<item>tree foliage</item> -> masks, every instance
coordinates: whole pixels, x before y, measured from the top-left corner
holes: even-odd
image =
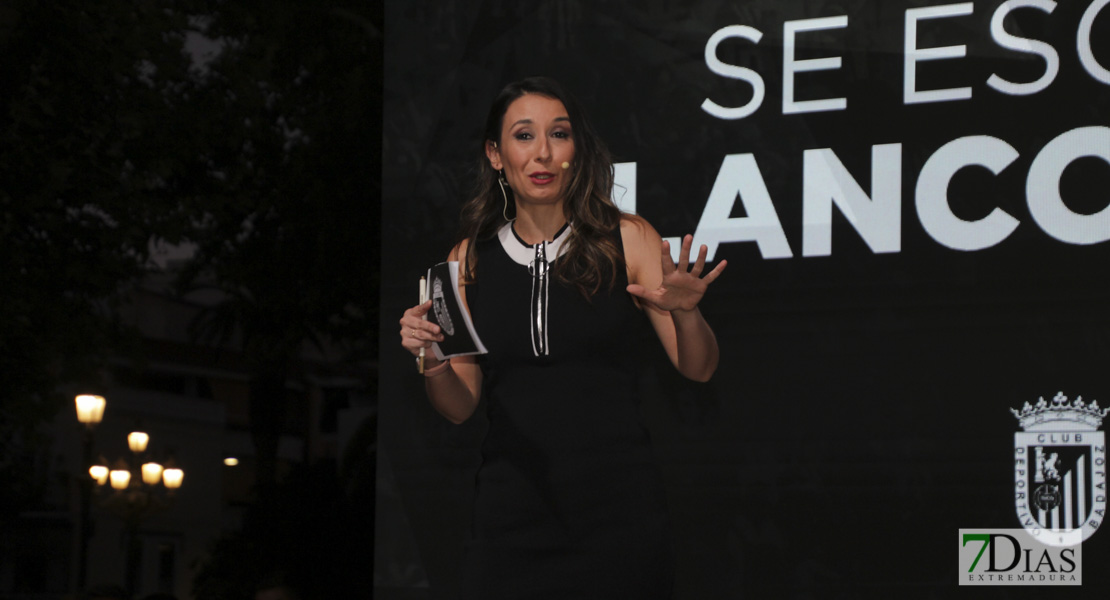
[[[181,29],[172,14],[159,11],[156,3],[136,1],[104,2],[102,10],[88,12],[80,2],[43,3],[26,1],[7,8],[12,23],[2,32],[0,86],[5,92],[0,131],[0,229],[5,251],[0,255],[0,312],[5,315],[0,336],[4,393],[19,397],[42,394],[62,374],[81,373],[80,364],[109,337],[112,303],[124,285],[142,275],[151,237],[181,235],[180,227],[170,227],[179,213],[172,182],[181,172],[176,158],[156,149],[172,147],[171,90],[182,82],[188,63],[180,51]]]
[[[324,358],[338,361],[372,357],[375,352],[380,144],[381,3],[345,1],[106,0],[101,2],[15,0],[0,6],[0,240],[0,395],[0,435],[29,431],[61,403],[55,392],[67,380],[94,386],[105,360],[132,340],[116,313],[131,286],[149,274],[151,242],[181,243],[195,248],[194,258],[178,272],[182,294],[211,287],[221,299],[197,321],[196,336],[220,345],[236,342],[252,369],[252,425],[265,477],[271,477],[287,379],[296,375],[306,342],[315,343]],[[10,468],[20,450],[8,442],[0,453],[0,470]],[[207,40],[214,58],[200,61],[193,42]]]
[[[177,184],[184,179],[182,158],[167,151],[182,123],[175,118],[188,73],[188,61],[181,51],[185,20],[162,2],[113,0],[97,3],[94,11],[88,3],[15,0],[0,7],[0,245],[0,437],[6,441],[0,453],[0,467],[11,480],[27,480],[35,426],[61,406],[57,387],[68,380],[96,386],[98,368],[125,337],[114,312],[127,285],[144,275],[151,238],[175,239],[183,233]]]
[[[197,247],[196,259],[181,273],[181,290],[215,287],[223,300],[204,313],[195,330],[199,338],[225,343],[237,338],[252,370],[251,419],[261,481],[272,481],[287,380],[296,374],[305,343],[364,359],[375,353],[380,165],[380,76],[381,70],[380,5],[333,0],[326,2],[197,2],[193,8],[197,27],[222,48],[198,79],[193,100],[199,113],[212,116],[214,127],[204,146],[204,194],[196,195],[195,213],[203,215],[189,235]]]

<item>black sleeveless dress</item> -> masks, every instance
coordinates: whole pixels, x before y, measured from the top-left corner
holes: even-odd
[[[477,330],[489,352],[480,358],[490,426],[482,447],[483,462],[477,474],[472,534],[463,564],[462,599],[666,599],[672,596],[673,568],[663,486],[637,406],[635,374],[646,321],[625,290],[628,281],[622,269],[612,290],[604,288],[587,301],[576,288],[558,283],[546,269],[556,263],[568,230],[561,231],[554,241],[529,247],[507,225],[497,238],[478,243],[477,281],[467,287],[467,301]]]

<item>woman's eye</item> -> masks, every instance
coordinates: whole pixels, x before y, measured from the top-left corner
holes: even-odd
[[[514,135],[514,139],[521,140],[528,140],[532,139],[531,133],[525,132],[519,132]]]
[[[570,132],[562,131],[556,131],[558,132],[554,132],[553,136],[557,138],[563,139],[567,139],[570,138]]]

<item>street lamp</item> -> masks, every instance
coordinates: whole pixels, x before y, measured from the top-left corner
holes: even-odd
[[[115,490],[119,491],[126,490],[129,486],[131,479],[131,472],[126,462],[122,458],[117,460],[113,467],[109,472],[109,476],[110,486]]]
[[[138,461],[139,454],[145,451],[145,444],[142,451],[133,450],[136,464],[141,463],[135,474],[131,465],[122,458],[117,459],[110,469],[102,464],[93,465],[89,469],[89,474],[99,488],[107,485],[117,491],[128,491],[125,501],[132,505],[141,505],[144,509],[158,502],[152,502],[153,498],[139,498],[155,492],[159,484],[171,493],[182,486],[184,473],[171,456],[164,465],[152,460],[144,462]]]
[[[166,467],[162,472],[163,484],[166,488],[172,491],[180,488],[183,482],[184,474],[183,470],[177,466],[174,460],[171,457],[167,462]]]
[[[97,395],[90,395],[84,394],[75,396],[75,404],[78,421],[86,425],[87,428],[92,429],[102,421],[104,412],[106,405],[106,401],[104,397]]]
[[[162,479],[164,470],[163,465],[153,461],[150,461],[143,464],[141,468],[142,478],[143,483],[147,485],[157,485]]]
[[[146,451],[147,446],[149,442],[149,436],[147,433],[140,431],[134,431],[129,433],[127,438],[129,448],[133,453],[140,454]]]
[[[88,468],[91,476],[98,482],[107,477],[107,469],[103,473],[98,469],[94,474],[92,462],[93,435],[95,427],[102,421],[107,401],[103,396],[88,394],[75,395],[75,408],[78,421],[85,425],[82,448],[82,468]],[[79,547],[77,585],[77,590],[84,589],[87,573],[88,544],[91,534],[90,510],[92,489],[92,483],[84,479],[80,484],[80,543]]]
[[[109,468],[102,464],[96,464],[89,467],[89,474],[95,481],[97,485],[104,485],[108,480],[110,472]]]
[[[101,457],[94,463],[92,458],[93,436],[95,428],[103,419],[106,403],[105,397],[89,394],[75,396],[75,405],[78,421],[86,426],[83,441],[83,469],[87,469],[90,478],[80,481],[81,501],[80,545],[77,590],[84,589],[87,577],[88,547],[92,529],[90,511],[93,488],[111,488],[115,491],[101,501],[104,507],[118,514],[125,520],[127,543],[126,577],[129,589],[134,592],[137,581],[139,555],[138,526],[141,520],[154,512],[168,507],[170,501],[158,493],[159,488],[165,489],[165,495],[171,497],[182,485],[184,474],[171,457],[163,464],[153,460],[143,460],[150,441],[150,435],[143,431],[131,431],[127,437],[131,460],[119,458],[109,468],[108,461]]]
[[[184,473],[171,456],[164,465],[153,460],[143,460],[151,438],[146,432],[133,431],[126,437],[132,454],[129,461],[122,458],[117,458],[111,469],[101,465],[90,469],[90,476],[96,480],[98,487],[109,486],[115,491],[102,501],[102,505],[124,518],[126,530],[126,584],[133,593],[137,586],[139,561],[141,548],[138,539],[138,528],[141,521],[152,513],[167,508],[174,493],[182,485]],[[165,489],[165,498],[159,492],[160,488]]]

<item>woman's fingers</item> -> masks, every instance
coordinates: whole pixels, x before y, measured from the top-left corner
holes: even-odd
[[[416,340],[420,342],[434,342],[443,341],[444,337],[439,331],[438,327],[433,325],[434,329],[430,329],[415,327],[402,327],[400,332],[403,339],[410,340]]]
[[[683,272],[688,271],[689,257],[693,239],[692,235],[687,234],[682,239],[679,257],[678,269]]]
[[[661,246],[661,262],[663,275],[666,276],[675,270],[675,264],[671,258],[670,249],[670,245],[667,240],[663,240]]]
[[[687,234],[682,239],[679,256],[679,261],[677,265],[671,260],[669,243],[666,239],[662,243],[662,262],[664,276],[674,271],[678,270],[684,273],[688,272],[696,277],[700,277],[705,267],[708,251],[706,244],[700,245],[696,259],[691,268],[689,259],[692,248],[693,238],[692,234]],[[714,270],[717,274],[713,278],[718,276],[725,262],[723,261]]]
[[[704,268],[705,262],[707,255],[707,246],[703,244],[700,247],[696,261],[690,272],[695,276],[700,276]]]
[[[429,338],[429,334],[422,330],[412,329],[407,330],[402,330],[402,347],[414,354],[417,355],[421,349],[430,348],[434,341],[442,341],[442,336],[435,335]]]
[[[710,271],[702,280],[706,282],[707,284],[711,283],[718,278],[723,271],[727,265],[727,260],[722,260],[717,264],[715,268]]]
[[[411,310],[413,316],[419,317],[423,317],[426,313],[430,311],[433,303],[432,300],[428,300],[421,304],[413,307],[406,311],[406,317]]]
[[[703,276],[708,253],[707,245],[700,245],[695,262],[690,265],[690,254],[693,242],[693,236],[688,234],[682,238],[678,265],[673,262],[670,253],[670,246],[667,240],[661,242],[661,259],[663,278],[659,288],[650,291],[638,284],[627,285],[627,292],[663,310],[673,310],[678,309],[691,310],[696,306],[704,294],[709,284],[716,280],[727,266],[727,261],[722,260],[710,271]]]
[[[406,328],[418,330],[426,330],[439,334],[439,327],[433,323],[423,318],[431,308],[433,302],[429,300],[421,304],[413,307],[406,310],[400,321],[402,328]]]
[[[431,308],[433,301],[429,301],[406,310],[399,322],[400,326],[400,335],[402,339],[402,346],[415,354],[422,348],[430,347],[432,342],[443,341],[444,337],[439,326],[422,318]]]

